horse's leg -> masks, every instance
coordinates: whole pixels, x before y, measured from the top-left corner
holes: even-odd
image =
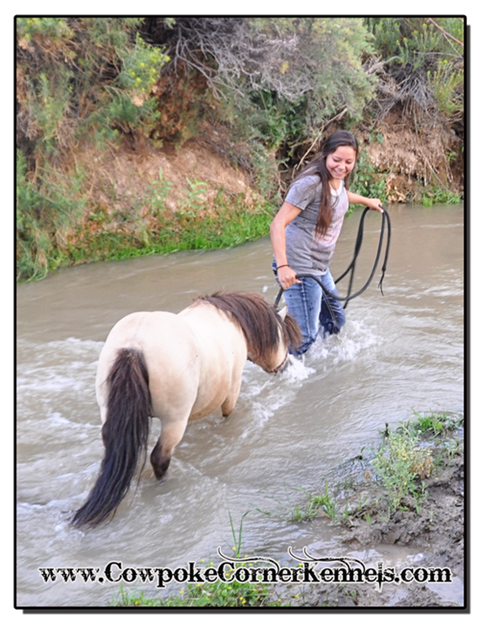
[[[238,397],[240,392],[241,382],[241,369],[239,374],[234,376],[229,393],[227,397],[221,406],[222,414],[224,418],[230,415],[234,409],[237,403]]]
[[[171,420],[162,418],[162,432],[150,456],[150,461],[157,479],[161,479],[167,471],[175,448],[179,443],[183,437],[188,421],[188,413],[185,417],[177,420]]]
[[[223,417],[227,417],[231,414],[234,409],[236,405],[236,400],[232,401],[229,396],[229,398],[221,405],[222,415]]]

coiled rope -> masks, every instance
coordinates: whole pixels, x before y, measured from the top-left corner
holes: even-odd
[[[360,220],[355,245],[353,258],[350,264],[344,272],[335,280],[336,284],[351,272],[347,295],[343,297],[338,296],[330,292],[326,288],[316,276],[308,274],[297,274],[297,279],[306,278],[312,278],[320,285],[326,295],[336,300],[345,302],[342,308],[346,309],[348,302],[352,299],[356,298],[366,290],[372,281],[380,260],[384,239],[385,229],[387,229],[387,238],[385,248],[383,264],[381,270],[381,277],[378,285],[383,297],[383,290],[382,285],[386,271],[391,239],[391,220],[387,211],[383,206],[382,221],[377,251],[373,267],[369,277],[363,287],[352,295],[351,293],[356,263],[357,259],[359,255],[363,240],[365,216],[371,209],[367,207],[363,212]],[[284,290],[281,286],[274,304],[275,308],[278,308]]]

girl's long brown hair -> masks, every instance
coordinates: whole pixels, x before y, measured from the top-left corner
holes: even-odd
[[[309,163],[297,177],[295,181],[309,175],[316,174],[320,177],[321,185],[321,198],[318,218],[316,225],[315,234],[316,238],[320,238],[326,234],[332,220],[333,212],[329,182],[332,178],[326,166],[326,159],[328,155],[334,152],[339,146],[347,146],[353,148],[357,160],[359,149],[358,143],[352,132],[341,130],[335,132],[327,138],[320,153]],[[344,179],[345,188],[348,188],[350,173]]]

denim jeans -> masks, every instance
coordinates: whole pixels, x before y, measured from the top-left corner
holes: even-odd
[[[316,280],[312,278],[302,278],[299,284],[295,284],[283,292],[289,313],[295,317],[301,329],[303,336],[303,343],[292,353],[297,356],[306,352],[316,340],[319,334],[323,337],[338,333],[346,322],[346,316],[341,302],[326,295]],[[318,278],[327,290],[333,294],[339,296],[329,269],[326,274]],[[272,267],[276,276],[276,267],[275,262]]]

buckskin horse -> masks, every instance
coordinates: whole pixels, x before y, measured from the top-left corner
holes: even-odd
[[[72,517],[72,525],[98,525],[112,515],[128,492],[140,458],[147,450],[150,416],[161,420],[161,434],[150,456],[155,477],[160,480],[168,469],[174,449],[183,437],[188,421],[206,416],[219,408],[224,416],[231,414],[237,402],[245,362],[250,360],[269,373],[276,373],[286,365],[290,348],[295,348],[301,340],[301,332],[294,318],[284,311],[279,312],[256,293],[216,293],[210,296],[200,296],[188,307],[178,314],[161,311],[133,313],[120,320],[112,329],[100,354],[96,380],[96,396],[100,409],[105,452],[97,479],[84,505]]]

